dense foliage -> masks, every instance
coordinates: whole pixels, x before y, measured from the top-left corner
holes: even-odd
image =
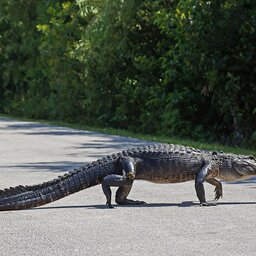
[[[218,140],[226,143],[245,144],[256,148],[256,0],[228,0],[224,1],[184,0],[167,1],[163,0],[78,0],[74,1],[2,0],[0,4],[0,111],[29,117],[81,122],[91,125],[108,126],[148,133],[156,133],[174,136],[192,137],[196,139]]]

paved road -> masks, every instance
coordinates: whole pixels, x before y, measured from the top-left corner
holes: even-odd
[[[204,208],[198,206],[192,181],[180,184],[160,185],[152,184],[141,181],[135,182],[130,198],[144,200],[148,202],[146,206],[106,208],[104,204],[105,200],[100,185],[69,196],[53,203],[31,210],[0,212],[0,256],[43,255],[57,256],[68,255],[191,255],[233,255],[256,255],[256,185],[252,180],[238,184],[224,184],[224,197],[217,207]],[[102,156],[131,146],[138,145],[145,142],[133,139],[65,128],[29,122],[21,122],[1,118],[0,123],[0,189],[21,184],[33,184],[52,179],[70,169]],[[210,185],[206,185],[208,197],[213,198],[213,189]]]

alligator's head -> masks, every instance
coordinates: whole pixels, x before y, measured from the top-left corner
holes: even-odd
[[[232,162],[233,167],[236,171],[238,173],[243,177],[241,178],[245,178],[256,175],[256,158],[252,156],[243,156],[239,155],[234,157]]]

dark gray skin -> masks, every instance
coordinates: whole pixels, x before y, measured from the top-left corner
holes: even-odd
[[[40,206],[57,200],[68,195],[98,184],[102,184],[102,188],[107,200],[108,207],[112,208],[111,199],[111,186],[119,187],[116,193],[116,203],[123,205],[144,204],[145,202],[126,199],[132,187],[134,180],[145,180],[155,183],[176,183],[195,180],[195,190],[201,206],[207,206],[216,205],[207,202],[205,198],[205,193],[203,184],[205,181],[215,186],[215,201],[223,196],[221,181],[217,180],[234,181],[249,178],[256,175],[256,157],[205,151],[178,145],[157,144],[148,146],[128,150],[104,158],[61,176],[54,180],[41,184],[30,186],[20,186],[3,190],[0,190],[0,211],[25,209]]]

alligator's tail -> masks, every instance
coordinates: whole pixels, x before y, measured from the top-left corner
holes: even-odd
[[[103,177],[114,172],[114,169],[112,161],[107,161],[103,162],[99,161],[92,164],[81,168],[65,174],[55,179],[41,184],[29,186],[20,186],[8,188],[9,189],[0,190],[0,211],[14,210],[18,210],[31,208],[46,204],[57,200],[86,188],[88,188],[95,185],[100,184]]]

